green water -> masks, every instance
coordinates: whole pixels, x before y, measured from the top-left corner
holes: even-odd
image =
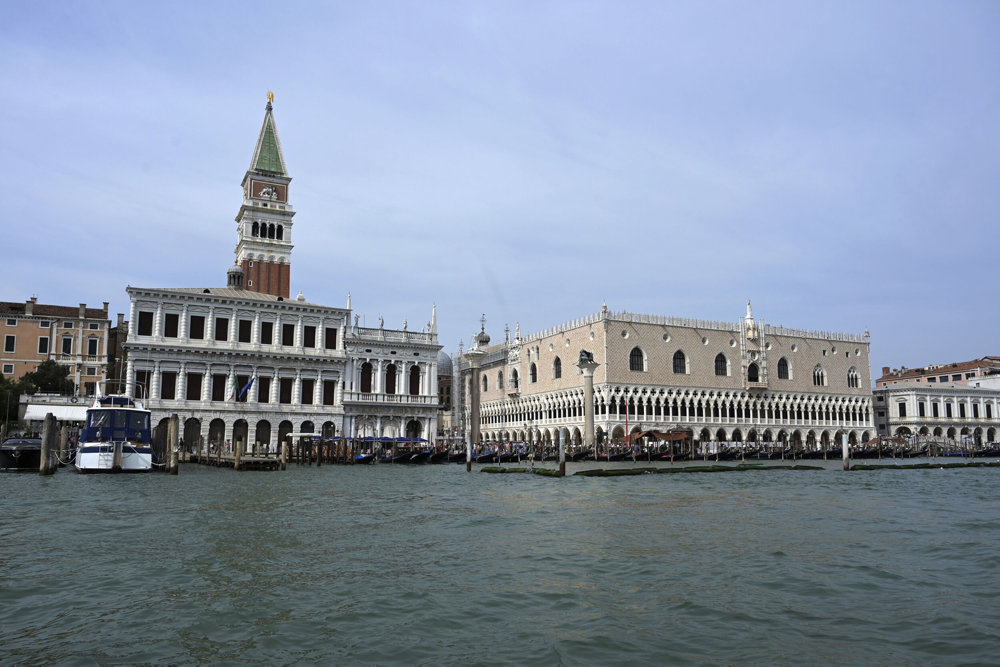
[[[179,475],[83,476],[64,470],[49,478],[15,473],[0,476],[3,516],[0,527],[0,662],[62,664],[164,663],[187,664],[616,664],[666,662],[741,663],[994,663],[1000,653],[1000,468],[843,472],[834,461],[825,470],[584,478],[466,473],[464,465],[291,467],[285,472],[242,473],[184,464]]]

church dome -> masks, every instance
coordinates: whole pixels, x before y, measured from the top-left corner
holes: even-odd
[[[438,376],[450,376],[453,372],[453,362],[450,356],[444,350],[440,350],[437,358]]]

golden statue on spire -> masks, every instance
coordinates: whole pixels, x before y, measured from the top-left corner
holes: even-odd
[[[274,98],[274,94],[273,91],[268,91],[267,96],[267,98],[269,103],[273,103]]]

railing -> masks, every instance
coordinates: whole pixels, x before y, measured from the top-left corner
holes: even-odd
[[[353,391],[343,391],[343,403],[349,403],[388,404],[418,406],[436,406],[438,402],[438,396],[399,394],[372,393]]]
[[[357,341],[360,340],[371,340],[395,342],[408,342],[427,343],[432,344],[437,342],[436,334],[425,332],[417,332],[405,330],[389,330],[380,328],[358,327],[347,330],[346,334],[349,339]]]

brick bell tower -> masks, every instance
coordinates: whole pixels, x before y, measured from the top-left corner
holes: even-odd
[[[242,181],[243,203],[236,217],[238,236],[238,243],[235,250],[237,264],[243,269],[243,288],[251,291],[289,298],[293,207],[288,204],[288,191],[291,178],[288,176],[273,116],[273,93],[269,92],[265,115],[250,165]]]

